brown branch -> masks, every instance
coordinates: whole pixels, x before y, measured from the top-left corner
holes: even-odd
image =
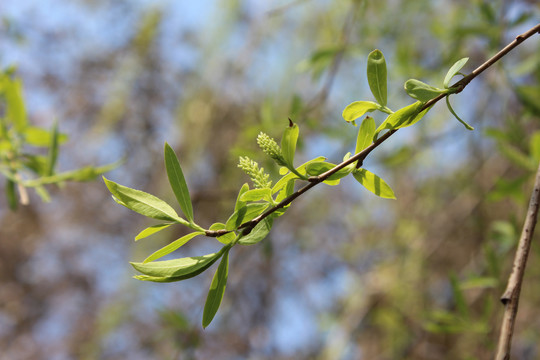
[[[540,163],[539,165],[525,221],[517,249],[511,274],[509,278],[507,287],[501,298],[501,301],[505,307],[496,357],[496,360],[508,360],[510,357],[511,342],[517,313],[521,288],[528,256],[535,227],[537,220],[540,203]]]
[[[333,168],[322,174],[308,178],[310,182],[276,205],[270,208],[252,220],[242,224],[238,228],[240,229],[247,228],[248,231],[254,227],[261,221],[279,209],[283,208],[289,204],[301,195],[318,184],[323,182],[329,177],[345,167],[355,162],[362,163],[367,156],[376,148],[399,130],[395,129],[387,132],[366,148],[345,161],[337,165]],[[460,92],[475,78],[485,70],[490,67],[525,40],[536,33],[540,33],[540,23],[526,32],[518,36],[509,44],[496,54],[451,87],[457,89],[454,94]],[[428,101],[419,109],[418,113],[432,106],[450,94],[442,94]],[[213,231],[207,230],[206,235],[211,237],[220,236],[232,231]]]

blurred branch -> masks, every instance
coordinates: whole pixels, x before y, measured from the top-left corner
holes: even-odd
[[[510,353],[511,343],[519,302],[520,292],[525,271],[526,264],[537,219],[540,202],[540,163],[536,175],[535,182],[523,228],[516,253],[511,274],[509,278],[507,287],[501,298],[501,301],[505,307],[499,340],[496,360],[506,360],[510,358]]]

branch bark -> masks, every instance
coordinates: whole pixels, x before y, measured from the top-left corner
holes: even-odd
[[[526,265],[537,220],[540,203],[540,163],[539,165],[525,221],[517,249],[511,274],[508,281],[507,287],[501,298],[501,301],[505,307],[496,356],[496,360],[506,360],[510,359],[511,342],[519,303],[520,292],[523,280]]]

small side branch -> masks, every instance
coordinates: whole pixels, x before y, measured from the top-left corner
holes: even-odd
[[[536,176],[535,182],[523,228],[516,253],[511,274],[509,278],[507,287],[501,298],[501,301],[505,307],[496,357],[496,360],[506,360],[510,359],[511,342],[517,313],[521,288],[528,256],[537,220],[540,203],[540,163]]]

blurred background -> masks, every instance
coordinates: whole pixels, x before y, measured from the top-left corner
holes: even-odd
[[[161,284],[136,281],[129,261],[138,261],[187,232],[178,226],[136,243],[132,240],[140,230],[155,223],[114,203],[102,181],[66,184],[60,188],[51,187],[52,202],[44,203],[33,193],[29,204],[12,213],[3,199],[0,205],[0,348],[5,359],[492,359],[502,316],[499,298],[506,284],[540,154],[540,41],[534,35],[451,99],[455,110],[476,129],[468,132],[440,102],[418,125],[400,131],[364,161],[365,167],[384,178],[393,188],[398,200],[379,199],[348,177],[337,187],[320,185],[294,202],[287,214],[276,221],[269,237],[256,246],[236,247],[231,253],[228,287],[218,315],[205,331],[201,325],[202,311],[213,271],[179,283]],[[297,164],[323,154],[335,163],[355,147],[356,129],[341,118],[342,109],[353,100],[372,100],[365,74],[367,54],[378,47],[385,55],[388,68],[389,106],[395,110],[412,102],[403,89],[403,82],[412,77],[440,87],[448,68],[461,57],[471,57],[463,72],[468,73],[517,36],[539,22],[540,7],[536,1],[514,1],[232,0],[199,1],[147,0],[52,0],[30,1],[4,0],[0,2],[0,68],[15,66],[24,83],[24,94],[31,123],[48,127],[56,120],[69,139],[60,150],[58,170],[110,163],[125,157],[125,163],[106,177],[125,185],[149,192],[175,204],[163,164],[164,141],[175,148],[187,178],[197,220],[203,227],[228,218],[239,188],[248,179],[237,167],[238,156],[247,155],[258,161],[278,179],[277,169],[256,146],[256,135],[262,130],[279,140],[290,116],[301,127]],[[536,235],[524,284],[513,345],[514,359],[537,359],[540,355],[540,244]],[[198,255],[220,248],[215,239],[197,238],[169,258]],[[378,124],[385,118],[375,113]]]

